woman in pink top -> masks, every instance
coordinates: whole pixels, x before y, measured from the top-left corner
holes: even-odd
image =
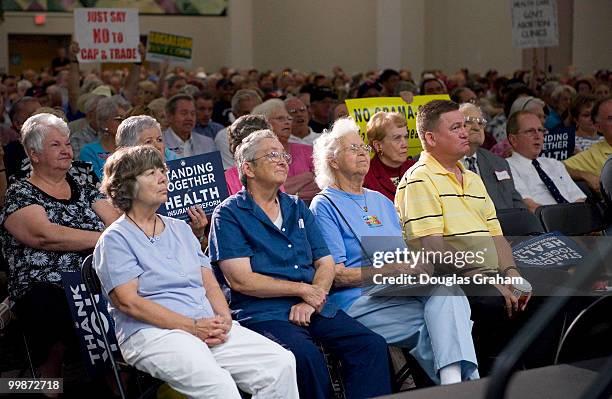
[[[284,103],[278,99],[270,99],[259,105],[253,109],[252,114],[264,115],[272,127],[272,129],[285,149],[292,157],[292,161],[289,167],[288,176],[284,186],[285,192],[297,195],[308,204],[316,194],[320,191],[314,180],[314,170],[312,160],[312,146],[288,142],[291,135],[292,119],[286,110]]]
[[[235,120],[227,129],[229,144],[229,149],[232,155],[234,155],[236,149],[248,135],[259,130],[272,130],[271,126],[263,115],[244,115]],[[239,178],[238,171],[236,166],[233,166],[224,172],[229,194],[232,195],[241,190],[242,188],[242,184]]]

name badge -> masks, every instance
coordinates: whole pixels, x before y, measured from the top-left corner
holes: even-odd
[[[298,226],[300,229],[304,229],[304,222],[302,218],[301,217],[298,221]]]
[[[496,176],[498,181],[506,180],[511,179],[510,175],[509,174],[506,170],[501,170],[503,171],[495,171]]]

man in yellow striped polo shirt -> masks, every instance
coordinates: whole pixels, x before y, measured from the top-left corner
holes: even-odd
[[[478,272],[497,272],[507,277],[521,277],[511,255],[511,249],[503,234],[497,218],[494,206],[480,177],[467,169],[459,161],[469,149],[468,133],[465,124],[464,117],[456,103],[445,100],[434,100],[420,108],[417,118],[417,130],[423,149],[419,161],[406,172],[399,183],[395,199],[395,204],[401,219],[406,240],[420,239],[420,246],[429,251],[484,251],[484,261],[472,264],[470,270],[454,268],[457,273],[468,275]],[[526,303],[520,309],[517,299],[512,295],[511,287],[503,284],[493,285],[503,297],[508,315],[523,310]],[[454,265],[436,265],[437,271],[445,271]]]

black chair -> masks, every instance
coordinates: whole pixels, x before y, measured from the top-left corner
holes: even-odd
[[[124,387],[119,373],[122,371],[128,371],[135,375],[136,382],[140,393],[138,397],[139,399],[152,397],[156,397],[156,392],[162,382],[153,378],[147,374],[140,371],[130,366],[121,359],[116,359],[109,351],[109,359],[117,388],[122,399],[127,399],[126,387]],[[98,277],[93,267],[93,255],[88,255],[83,262],[81,270],[81,276],[83,284],[85,284],[90,301],[93,305],[94,315],[99,326],[105,326],[94,296],[102,294],[102,288]],[[109,330],[107,333],[103,327],[99,329],[106,348],[110,348],[109,340],[108,338],[109,334],[114,334],[113,326],[109,323]],[[148,387],[144,389],[142,381],[146,379],[149,380]]]
[[[400,392],[403,384],[411,376],[414,384],[417,389],[435,386],[435,383],[431,380],[427,374],[418,363],[416,359],[411,355],[409,350],[401,347],[401,351],[404,357],[405,361],[404,365],[393,375],[392,387],[394,392]]]
[[[570,322],[561,339],[557,349],[554,364],[567,363],[590,359],[612,354],[612,342],[609,338],[612,333],[612,320],[610,317],[612,310],[612,295],[608,294],[595,299],[587,306]]]
[[[584,202],[582,203],[572,203],[542,206],[536,209],[536,216],[540,221],[546,232],[558,231],[568,236],[579,236],[601,231],[606,227],[602,211],[598,205]]]
[[[513,208],[511,209],[502,209],[497,211],[497,216],[503,232],[505,236],[527,236],[538,235],[544,233],[544,228],[536,216],[528,210],[524,208]]]

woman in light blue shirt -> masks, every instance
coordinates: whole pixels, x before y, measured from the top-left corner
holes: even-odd
[[[149,145],[119,149],[107,160],[101,189],[124,214],[106,230],[97,243],[94,253],[94,266],[109,302],[109,311],[114,320],[118,342],[125,360],[133,366],[167,382],[172,388],[191,398],[221,397],[226,398],[241,398],[237,387],[257,398],[277,397],[298,398],[295,361],[292,354],[277,344],[233,322],[227,303],[212,272],[209,260],[202,252],[199,243],[185,222],[155,214],[160,205],[167,200],[167,182],[165,165],[160,153]]]
[[[106,159],[116,150],[115,137],[119,125],[124,118],[130,105],[122,96],[113,96],[112,97],[104,98],[99,101],[96,107],[96,120],[99,128],[98,139],[82,147],[79,156],[80,160],[92,163],[94,171],[99,179],[102,180],[102,173]]]
[[[323,135],[315,142],[313,154],[317,184],[324,190],[312,200],[310,207],[320,227],[322,235],[334,257],[336,265],[335,289],[330,293],[329,300],[364,325],[384,337],[388,343],[408,349],[434,382],[446,384],[479,378],[476,356],[471,335],[470,306],[459,287],[432,287],[427,296],[407,296],[406,292],[392,296],[370,296],[361,289],[372,269],[370,259],[376,259],[374,252],[392,252],[406,248],[399,219],[392,202],[379,192],[363,188],[363,181],[369,169],[371,148],[364,144],[359,134],[359,127],[351,120],[347,118],[336,121],[331,132]],[[431,274],[428,270],[418,267],[414,269],[406,268],[405,273],[417,278],[421,274]],[[373,272],[383,274],[388,271],[383,267]],[[368,252],[365,256],[362,249]]]

